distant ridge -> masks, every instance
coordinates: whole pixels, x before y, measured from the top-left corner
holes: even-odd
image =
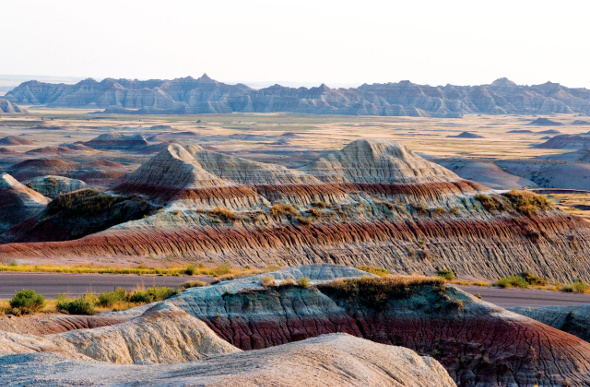
[[[205,74],[197,79],[190,77],[167,80],[136,80],[107,78],[99,82],[92,79],[83,80],[74,85],[45,83],[37,81],[26,81],[6,94],[5,99],[23,105],[42,105],[51,107],[95,108],[116,114],[214,114],[238,112],[286,112],[302,114],[326,114],[404,116],[459,117],[465,114],[541,114],[574,113],[590,116],[590,90],[582,88],[569,88],[549,82],[540,85],[520,86],[505,78],[499,79],[488,85],[474,86],[432,86],[415,84],[409,81],[381,84],[364,84],[356,88],[342,88],[332,89],[325,85],[309,88],[293,88],[276,85],[258,90],[253,89],[243,84],[230,85],[214,80]]]

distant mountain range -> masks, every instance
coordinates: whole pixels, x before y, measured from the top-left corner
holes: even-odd
[[[106,113],[174,114],[207,114],[241,112],[285,112],[307,114],[374,115],[394,116],[459,117],[465,114],[540,114],[573,113],[590,115],[590,90],[583,88],[569,88],[550,82],[541,85],[521,86],[505,78],[499,79],[488,85],[474,86],[435,86],[419,85],[406,81],[382,84],[364,84],[356,88],[330,88],[325,85],[309,88],[291,88],[277,85],[257,90],[242,84],[231,85],[216,81],[205,75],[197,79],[190,77],[167,80],[149,80],[145,81],[107,78],[99,82],[89,78],[74,84],[56,84],[33,81],[24,82],[6,94],[6,100],[23,105],[41,105],[49,107],[93,108],[104,109]]]

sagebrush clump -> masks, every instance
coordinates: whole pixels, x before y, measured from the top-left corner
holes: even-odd
[[[30,314],[34,313],[42,309],[46,304],[46,300],[44,296],[37,294],[34,290],[28,289],[24,289],[24,290],[17,292],[13,298],[9,303],[11,309],[11,313],[15,315]]]
[[[546,196],[537,194],[533,192],[514,189],[504,195],[508,198],[512,206],[520,213],[524,215],[529,216],[536,214],[538,210],[545,211],[552,208],[552,204]]]

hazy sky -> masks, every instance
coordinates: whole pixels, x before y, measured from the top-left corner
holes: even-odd
[[[86,77],[171,78],[190,75],[196,77],[206,72],[213,78],[228,82],[286,81],[333,85],[399,81],[404,79],[427,84],[484,84],[505,76],[520,84],[538,84],[549,80],[571,86],[590,87],[590,2],[586,0],[575,1],[481,0],[455,1],[451,0],[359,1],[333,0],[213,0],[205,1],[157,0],[106,0],[96,1],[74,0],[1,0],[0,5],[0,74],[25,74]]]

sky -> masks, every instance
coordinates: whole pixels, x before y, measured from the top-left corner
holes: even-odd
[[[445,84],[468,85],[487,84],[500,77],[507,77],[519,84],[536,84],[552,81],[572,87],[590,87],[590,3],[586,0],[575,1],[483,0],[388,0],[340,1],[324,0],[208,0],[140,0],[20,0],[16,1],[0,0],[0,74],[62,76],[104,78],[168,79],[187,76],[197,77],[206,72],[212,78],[229,83],[243,82],[248,84],[287,83],[336,86],[405,81],[439,86]]]

